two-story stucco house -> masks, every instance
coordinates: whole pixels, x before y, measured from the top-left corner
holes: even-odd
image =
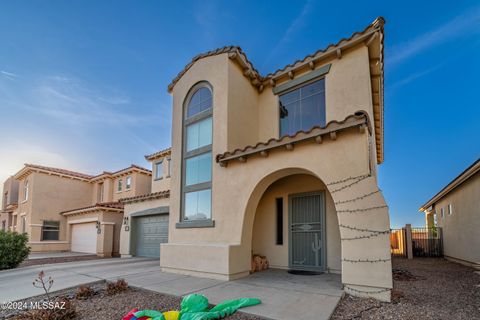
[[[119,202],[120,198],[133,196],[150,192],[150,170],[134,165],[116,172],[104,172],[99,175],[95,176],[63,169],[49,167],[30,164],[26,164],[14,177],[18,182],[18,206],[13,214],[13,229],[18,232],[27,233],[32,252],[55,251],[70,251],[97,254],[101,256],[119,255],[119,247],[120,229],[123,216],[123,205]]]
[[[480,269],[480,187],[480,158],[461,173],[418,209],[425,214],[426,222],[426,226],[430,228],[437,226],[442,228],[442,232],[444,256],[448,259]]]
[[[17,218],[16,210],[18,206],[18,188],[19,184],[17,180],[16,181],[12,175],[4,183],[3,188],[2,205],[0,213],[0,229],[5,231],[10,230],[14,231],[13,227],[17,224],[13,221]]]
[[[228,280],[247,276],[251,268],[252,254],[264,255],[273,268],[340,273],[345,290],[351,294],[369,296],[389,301],[392,284],[389,244],[389,218],[388,209],[377,182],[377,167],[384,159],[383,113],[384,19],[378,18],[364,30],[266,75],[260,75],[239,47],[229,46],[198,55],[174,78],[168,89],[173,98],[171,165],[170,208],[168,243],[160,244],[160,266],[165,271]]]
[[[170,179],[171,175],[170,169],[171,149],[165,149],[144,157],[151,163],[152,167],[151,192],[131,197],[120,199],[124,206],[124,217],[120,240],[120,253],[122,257],[140,256],[158,258],[160,255],[160,244],[168,241]]]

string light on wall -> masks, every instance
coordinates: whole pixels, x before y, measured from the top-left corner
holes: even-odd
[[[355,209],[349,209],[341,210],[337,210],[337,212],[342,213],[354,213],[363,212],[372,211],[378,209],[386,208],[389,206],[385,205],[381,205],[383,206],[377,206],[365,208]]]
[[[343,262],[356,263],[373,263],[384,262],[388,262],[392,260],[388,258],[389,259],[358,259],[354,260],[350,259],[342,259]]]
[[[389,234],[391,230],[381,231],[366,229],[364,229],[350,226],[342,225],[338,225],[343,228],[344,228],[360,232],[367,232],[371,233],[367,235],[362,235],[351,237],[345,238],[341,238],[341,240],[349,240],[366,239],[373,238],[383,234]]]
[[[331,190],[330,193],[336,193],[351,187],[356,184],[357,184],[371,176],[367,175],[364,175],[362,176],[347,178],[348,180],[346,181],[355,180],[349,184],[343,186],[338,188],[338,189]],[[334,185],[343,182],[333,182],[335,183],[326,184],[329,185]]]
[[[333,203],[336,204],[336,205],[348,203],[360,200],[362,200],[377,193],[381,192],[381,190],[379,188],[378,190],[371,192],[361,196],[357,197],[353,199],[341,201],[335,202]]]
[[[371,291],[361,290],[355,289],[347,285],[344,287],[350,291],[357,293],[366,294],[378,294],[388,292],[391,290],[388,288],[377,290]]]

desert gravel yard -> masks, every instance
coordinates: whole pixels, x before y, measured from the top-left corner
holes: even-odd
[[[392,303],[383,303],[369,299],[363,299],[345,295],[340,302],[331,318],[333,320],[362,319],[409,319],[436,320],[441,319],[456,320],[463,319],[467,320],[480,319],[480,274],[471,268],[439,258],[417,258],[412,260],[398,259],[393,259],[394,290],[392,296]]]
[[[83,299],[76,297],[76,293],[79,289],[67,289],[51,293],[49,299],[44,295],[22,300],[21,302],[33,303],[44,301],[64,301],[61,299],[66,299],[71,302],[72,307],[65,311],[61,311],[47,316],[18,310],[0,310],[0,319],[19,320],[46,319],[77,320],[106,319],[122,319],[128,312],[134,308],[138,308],[139,310],[148,309],[157,310],[163,312],[171,310],[179,310],[180,306],[181,298],[174,296],[159,293],[139,288],[129,287],[124,291],[113,294],[106,293],[106,284],[103,280],[91,285],[87,287],[92,289],[92,295]],[[238,311],[230,316],[223,319],[227,320],[266,320],[263,318],[251,315],[249,315]]]

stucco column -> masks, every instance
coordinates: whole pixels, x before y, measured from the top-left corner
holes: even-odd
[[[101,222],[100,227],[101,233],[98,235],[97,240],[97,255],[103,257],[110,257],[112,256],[113,246],[113,239],[114,223],[110,222]]]
[[[382,194],[377,185],[375,177],[371,176],[360,176],[327,183],[328,187],[336,206],[340,230],[342,253],[342,282],[346,292],[356,296],[372,297],[384,301],[390,301],[390,292],[392,285],[391,258],[389,240],[389,220],[388,209]]]

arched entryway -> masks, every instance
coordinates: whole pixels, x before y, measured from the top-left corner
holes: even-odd
[[[292,174],[279,178],[271,183],[262,194],[255,211],[254,217],[251,247],[253,254],[265,256],[272,268],[341,273],[341,249],[340,232],[334,202],[324,183],[318,177],[306,172]]]

